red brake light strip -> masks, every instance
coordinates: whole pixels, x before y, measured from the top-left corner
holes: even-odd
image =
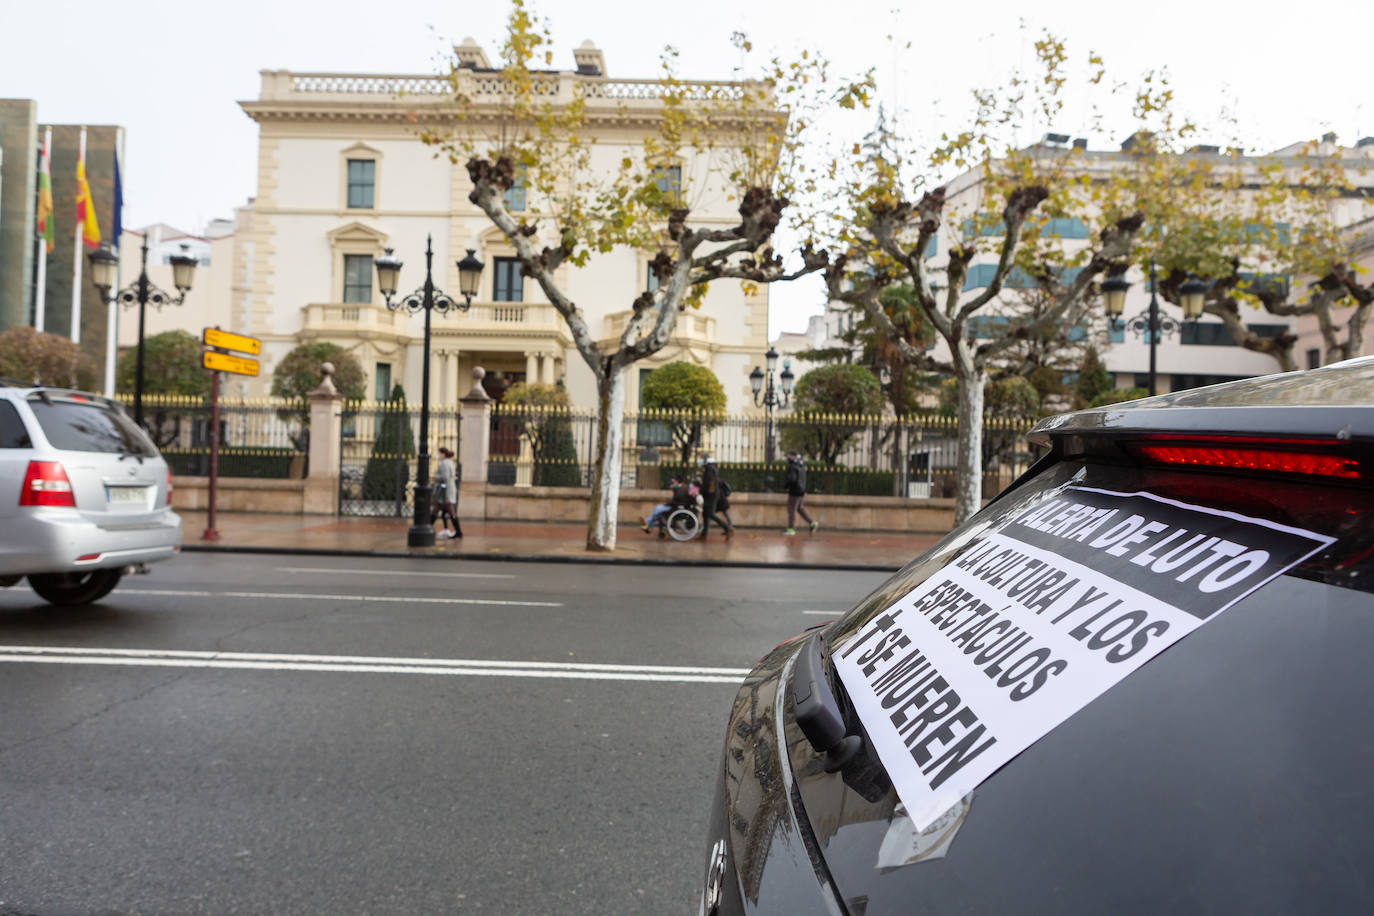
[[[1142,445],[1136,446],[1140,454],[1150,461],[1167,464],[1273,472],[1347,479],[1358,479],[1364,476],[1358,459],[1339,455],[1228,445]]]

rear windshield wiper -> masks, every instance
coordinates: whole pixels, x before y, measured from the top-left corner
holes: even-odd
[[[121,462],[125,459],[131,457],[136,459],[140,465],[144,463],[144,455],[140,452],[129,450],[121,450],[119,453],[119,459]]]
[[[825,769],[829,772],[840,770],[856,755],[864,744],[861,735],[851,735],[846,724],[843,710],[830,684],[827,674],[828,654],[822,631],[811,636],[796,657],[790,687],[797,724],[815,750],[826,755]]]

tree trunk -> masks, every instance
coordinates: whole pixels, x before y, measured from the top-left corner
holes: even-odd
[[[956,497],[955,526],[961,525],[980,510],[982,501],[982,455],[984,390],[986,375],[981,368],[975,366],[965,343],[960,341],[954,356],[957,391],[957,424]]]
[[[615,549],[621,474],[623,423],[625,392],[625,372],[622,367],[612,366],[598,383],[598,396],[599,400],[597,450],[592,472],[592,487],[586,545],[589,551],[610,551]]]

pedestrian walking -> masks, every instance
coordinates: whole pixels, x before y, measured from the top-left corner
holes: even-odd
[[[798,513],[810,525],[810,533],[814,534],[820,523],[813,519],[806,510],[803,504],[806,492],[807,478],[805,465],[800,456],[795,450],[788,450],[787,455],[787,464],[785,482],[785,487],[787,494],[787,527],[782,533],[786,536],[795,536],[795,520]]]
[[[708,455],[702,457],[701,495],[703,499],[702,514],[702,529],[699,539],[706,539],[710,521],[714,520],[722,530],[725,538],[729,540],[734,534],[733,526],[717,514],[722,493],[721,486],[722,482],[714,459]]]
[[[440,458],[433,476],[434,491],[432,501],[431,524],[437,519],[442,520],[445,527],[436,536],[443,538],[459,538],[463,537],[456,513],[457,495],[457,477],[453,451],[445,447],[440,447],[438,451]]]

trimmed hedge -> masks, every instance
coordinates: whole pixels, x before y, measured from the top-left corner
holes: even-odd
[[[892,471],[871,470],[858,468],[807,466],[807,492],[811,494],[870,496],[893,496],[894,476]],[[722,463],[718,465],[720,474],[734,492],[744,493],[765,492],[783,492],[786,475],[786,461],[767,465],[760,463]],[[696,465],[685,466],[679,462],[659,463],[660,480],[665,488],[670,475],[681,474],[689,479],[700,478],[700,467]],[[771,488],[766,486],[765,477],[771,477]]]
[[[225,447],[219,450],[218,472],[221,477],[233,477],[271,479],[289,479],[292,461],[299,453],[290,448],[247,448]],[[209,449],[192,451],[164,451],[163,456],[175,476],[208,476],[210,468]]]

